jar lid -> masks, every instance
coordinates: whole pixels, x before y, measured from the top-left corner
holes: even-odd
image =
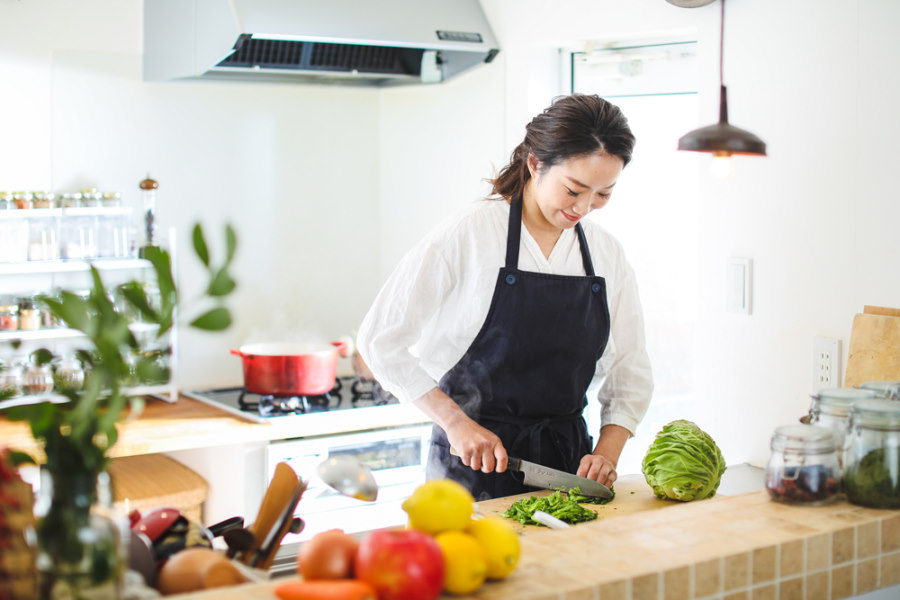
[[[140,189],[145,190],[151,190],[158,189],[158,182],[150,178],[149,173],[146,178],[139,183]]]
[[[900,396],[900,381],[868,381],[870,382],[865,382],[859,386],[863,389],[871,390],[875,392],[878,397],[889,398],[896,396]]]
[[[850,388],[831,388],[820,390],[817,394],[813,395],[813,411],[818,410],[829,414],[848,415],[851,407],[856,403],[862,400],[870,399],[876,397],[876,393],[870,389]]]
[[[51,199],[55,198],[55,193],[46,191],[37,191],[35,192],[34,193],[34,197],[37,198],[47,199]]]
[[[802,451],[810,453],[818,453],[831,452],[836,449],[836,440],[832,429],[816,425],[796,424],[777,427],[772,437],[771,446],[773,450],[785,450]]]
[[[861,401],[855,404],[852,408],[851,418],[855,421],[868,427],[896,427],[900,426],[900,402],[882,398],[874,398]]]
[[[13,197],[16,198],[32,198],[32,193],[28,191],[16,191],[18,192],[13,192]]]

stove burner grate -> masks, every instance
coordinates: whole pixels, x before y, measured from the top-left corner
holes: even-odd
[[[340,403],[340,391],[342,387],[340,380],[336,378],[335,387],[331,390],[321,395],[299,396],[288,396],[266,395],[255,393],[242,388],[238,398],[238,405],[241,410],[258,413],[261,417],[271,417],[325,411],[337,408]]]
[[[359,378],[354,380],[351,386],[351,400],[354,406],[366,406],[373,405],[378,406],[396,402],[396,398],[391,394],[382,388],[380,384],[374,381],[366,379]]]

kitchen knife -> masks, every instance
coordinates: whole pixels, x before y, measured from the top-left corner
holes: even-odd
[[[576,488],[580,490],[581,495],[604,499],[610,499],[614,496],[610,489],[596,481],[551,468],[510,456],[508,456],[508,470],[522,473],[524,477],[524,484],[536,487],[567,492],[571,489]],[[451,446],[450,453],[456,456],[460,456],[457,450]]]

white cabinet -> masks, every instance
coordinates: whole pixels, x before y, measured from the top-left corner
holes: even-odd
[[[28,306],[28,299],[40,294],[52,295],[55,291],[88,292],[92,286],[90,266],[97,267],[111,298],[116,300],[118,286],[127,281],[140,281],[150,289],[156,288],[155,273],[149,261],[136,258],[127,232],[129,209],[117,207],[67,209],[35,209],[0,211],[0,316],[4,306]],[[37,318],[29,309],[5,321],[0,317],[0,359],[7,365],[25,360],[36,349],[45,347],[58,356],[70,356],[78,349],[89,350],[86,339],[79,331],[60,327],[42,310]],[[136,318],[129,327],[135,337],[148,344],[142,351],[152,352],[167,364],[170,376],[168,382],[148,386],[136,381],[129,391],[136,395],[155,395],[170,401],[177,401],[177,386],[175,380],[175,330],[156,341],[155,327]]]

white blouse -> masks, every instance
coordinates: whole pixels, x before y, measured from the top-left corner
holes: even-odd
[[[357,348],[378,382],[402,402],[410,402],[429,392],[466,352],[486,319],[498,274],[505,261],[509,206],[504,200],[478,200],[431,232],[405,255],[380,291],[358,331]],[[602,425],[617,424],[634,433],[649,404],[653,388],[651,366],[645,343],[643,317],[635,278],[618,241],[595,221],[582,221],[596,275],[606,279],[611,328],[608,345],[597,366],[596,377],[604,377],[598,393]],[[525,226],[521,230],[519,270],[566,275],[585,275],[576,228],[565,229],[547,260]]]

